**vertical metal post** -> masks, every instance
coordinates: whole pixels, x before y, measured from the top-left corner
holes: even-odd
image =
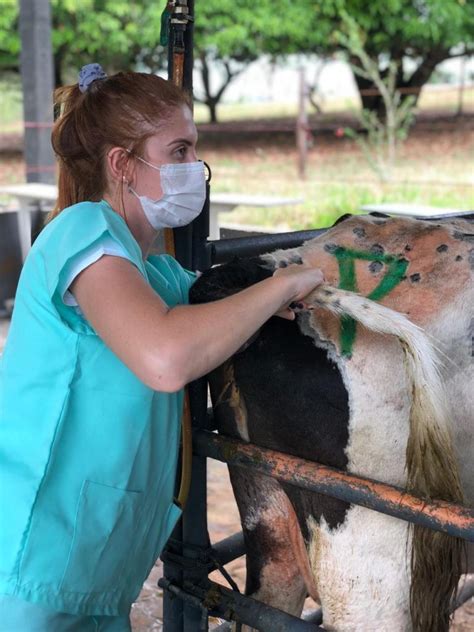
[[[183,632],[183,613],[184,609],[182,600],[177,597],[172,595],[168,590],[163,590],[163,628],[164,632]],[[165,561],[163,567],[164,578],[174,584],[181,586],[183,579],[183,573],[177,566]],[[181,555],[182,549],[179,543],[182,543],[182,521],[180,520],[173,531],[171,537],[176,543],[176,552]]]
[[[20,59],[23,99],[26,176],[27,182],[39,182],[51,184],[55,182],[55,159],[50,140],[53,117],[53,95],[54,81],[51,33],[51,12],[49,0],[20,0],[19,27],[21,43]],[[32,207],[29,213],[18,213],[18,222],[25,222],[25,227],[33,241],[42,228],[44,219],[39,203],[36,208]]]
[[[51,13],[49,0],[20,0],[20,21],[21,53],[20,58],[24,108],[26,180],[30,182],[55,183],[55,160],[50,141],[51,129],[53,121],[53,102],[52,95],[54,86],[51,35]]]
[[[206,457],[193,456],[190,494],[183,515],[183,552],[186,558],[190,559],[197,558],[198,554],[196,547],[202,547],[207,548],[208,544],[207,503],[207,461]],[[188,386],[191,400],[193,430],[206,428],[207,390],[207,383],[206,379],[200,379]],[[208,632],[208,613],[187,602],[184,606],[184,621],[183,632]],[[198,567],[184,571],[184,582],[191,582],[198,585],[200,581],[207,579],[207,571]]]
[[[308,142],[307,143],[308,129],[308,122],[306,110],[307,91],[304,68],[300,68],[299,75],[299,107],[296,128],[296,138],[298,153],[298,174],[301,180],[306,178],[306,169]]]
[[[186,507],[182,518],[171,536],[188,558],[196,557],[195,550],[185,545],[207,545],[208,534],[207,527],[207,491],[206,458],[193,457],[191,487]],[[193,48],[193,23],[192,18],[183,28],[177,11],[175,23],[171,18],[170,29],[168,64],[168,79],[180,85],[192,95]],[[205,244],[209,230],[208,228],[209,216],[207,199],[204,212],[192,225],[173,230],[173,236],[175,256],[182,265],[189,269],[196,269],[198,262],[204,261]],[[163,596],[163,616],[164,632],[195,632],[208,629],[208,616],[198,608],[182,601],[165,589]],[[189,385],[190,404],[193,426],[204,428],[206,421],[207,399],[207,385],[204,379]],[[183,572],[171,564],[164,563],[164,578],[181,587],[186,580],[199,581],[200,572],[191,570]],[[194,0],[189,0],[185,3],[181,0],[175,4],[175,9],[182,10],[183,5],[187,5],[187,16],[194,17]],[[180,29],[177,38],[173,28]],[[194,228],[195,223],[199,223],[199,228]],[[178,43],[177,50],[173,44]]]

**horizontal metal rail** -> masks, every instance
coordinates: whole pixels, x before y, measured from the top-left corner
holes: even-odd
[[[232,561],[246,554],[245,544],[242,530],[212,545],[212,549],[214,556],[217,560],[223,566]]]
[[[251,598],[232,591],[214,582],[208,581],[201,585],[185,582],[182,588],[163,578],[158,581],[158,585],[183,600],[211,613],[215,616],[249,625],[260,630],[269,630],[276,632],[324,632],[322,628],[315,624],[303,620]]]
[[[194,430],[193,447],[195,454],[210,457],[227,463],[246,467],[309,491],[326,494],[347,502],[361,505],[388,515],[474,542],[474,511],[466,507],[443,501],[423,499],[410,494],[404,490],[384,483],[360,477],[310,461],[233,439],[221,436],[205,430]]]
[[[306,241],[326,232],[328,229],[315,229],[311,230],[299,231],[276,234],[268,234],[238,238],[224,239],[206,242],[206,248],[210,250],[210,259],[213,264],[224,263],[234,257],[246,257],[259,255],[276,249],[297,247]]]

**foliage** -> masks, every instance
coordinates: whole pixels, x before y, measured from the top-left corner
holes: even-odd
[[[326,57],[343,47],[352,63],[362,68],[359,62],[336,36],[343,28],[342,13],[347,12],[368,36],[364,48],[369,57],[378,64],[380,75],[385,78],[391,61],[396,65],[396,85],[403,95],[405,90],[414,94],[415,98],[438,64],[450,56],[472,51],[474,47],[474,2],[467,0],[332,0],[317,3],[312,0],[258,0],[195,0],[196,22],[194,31],[196,66],[203,74],[205,92],[199,96],[213,111],[231,80],[250,62],[264,52],[277,58],[292,53],[310,53]],[[119,69],[140,68],[156,71],[166,65],[166,51],[158,44],[164,0],[51,0],[53,23],[53,44],[56,83],[75,80],[78,67],[97,59],[109,73]],[[18,70],[20,44],[18,34],[18,0],[1,0],[0,21],[0,70]],[[374,110],[381,106],[382,100],[378,95],[365,95],[363,91],[374,86],[372,81],[359,73],[356,78],[364,107]],[[222,80],[219,86],[211,86],[210,66],[221,70],[217,73]]]
[[[399,144],[406,139],[410,127],[414,120],[414,113],[415,99],[413,95],[403,100],[400,91],[396,89],[397,66],[393,59],[389,62],[387,70],[383,78],[376,62],[370,58],[365,49],[366,38],[363,32],[352,18],[346,13],[342,11],[341,16],[344,23],[344,32],[337,33],[340,42],[359,62],[359,66],[352,66],[354,72],[359,76],[371,81],[381,96],[383,103],[383,115],[376,111],[364,108],[358,113],[359,122],[366,134],[362,136],[349,127],[344,131],[357,142],[369,164],[382,181],[389,180],[395,165]]]
[[[162,49],[156,46],[159,36],[162,7],[154,0],[51,0],[53,30],[52,35],[52,43],[55,66],[55,77],[57,85],[67,80],[76,81],[77,71],[82,65],[94,61],[99,61],[108,73],[133,68],[141,64],[154,71],[163,64],[165,56]],[[0,70],[7,68],[18,69],[20,44],[18,32],[18,3],[14,0],[2,0],[2,11],[0,11]]]
[[[205,94],[197,94],[195,98],[209,106],[211,122],[217,120],[216,107],[232,80],[263,52],[265,39],[269,33],[280,33],[281,12],[274,9],[282,4],[292,5],[285,0],[276,3],[269,0],[261,0],[256,3],[249,0],[210,0],[202,1],[196,0],[196,20],[194,36],[196,67],[200,70]],[[216,87],[211,85],[211,68],[214,78],[220,76],[220,84]]]
[[[11,71],[17,69],[19,63],[20,47],[20,42],[18,34],[18,11],[17,0],[1,0],[0,13],[0,69],[4,71],[7,70]]]
[[[283,55],[296,52],[315,53],[326,57],[342,49],[353,66],[363,69],[360,61],[340,39],[339,34],[344,31],[344,15],[350,15],[366,35],[364,46],[366,53],[378,66],[380,75],[385,78],[391,61],[396,65],[396,85],[402,95],[413,94],[417,100],[422,88],[440,62],[453,56],[466,55],[474,52],[474,2],[470,0],[389,0],[369,2],[365,0],[325,0],[319,3],[312,0],[299,0],[293,4],[281,1],[277,5],[285,5],[285,20],[281,20],[279,33],[265,35],[263,49],[275,55]],[[383,101],[380,95],[373,94],[374,82],[361,74],[356,74],[355,79],[360,93],[363,106],[372,110],[383,109]]]

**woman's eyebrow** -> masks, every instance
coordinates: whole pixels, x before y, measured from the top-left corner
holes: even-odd
[[[179,138],[171,141],[167,146],[170,146],[176,144],[184,144],[188,146],[190,146],[193,144],[189,139],[183,138]]]

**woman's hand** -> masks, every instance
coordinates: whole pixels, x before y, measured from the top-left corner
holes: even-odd
[[[282,278],[290,285],[290,292],[293,292],[293,297],[274,315],[290,320],[295,320],[295,309],[304,309],[304,298],[319,285],[324,282],[324,277],[323,272],[319,269],[306,266],[303,264],[293,264],[283,268],[279,268],[274,272],[273,277]]]

